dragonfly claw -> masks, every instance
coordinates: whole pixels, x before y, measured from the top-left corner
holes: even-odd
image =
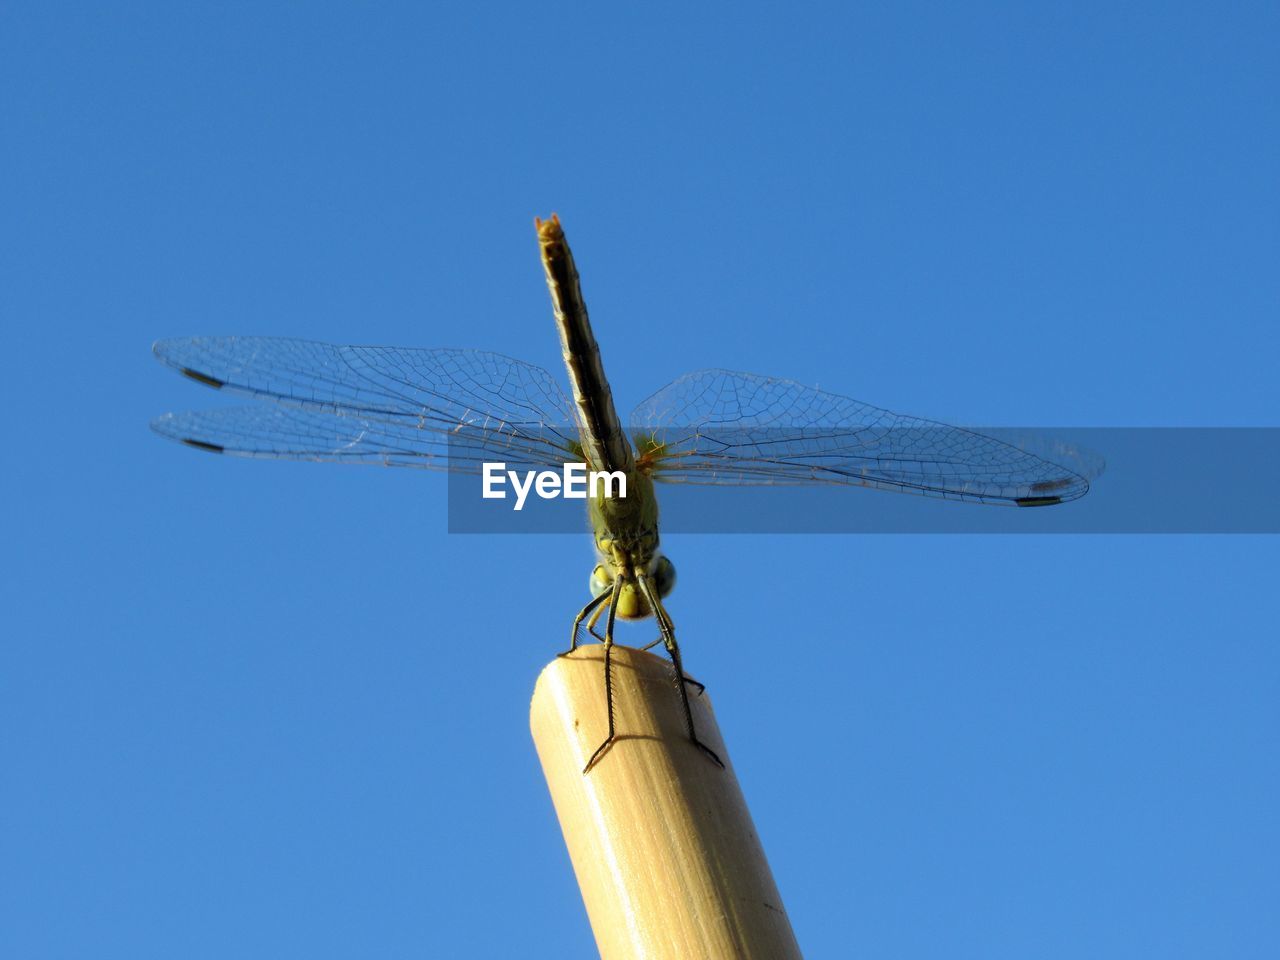
[[[616,740],[617,736],[610,736],[598,747],[583,769],[583,775],[588,774],[592,768],[608,749]]]
[[[715,752],[695,737],[692,742],[721,769],[725,769],[725,765]]]

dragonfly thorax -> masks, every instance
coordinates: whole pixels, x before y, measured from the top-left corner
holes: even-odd
[[[633,568],[612,562],[604,557],[592,572],[590,584],[592,595],[597,596],[601,593],[611,591],[616,580],[621,576],[622,582],[617,603],[617,616],[626,619],[642,619],[652,616],[653,612],[640,589]],[[665,599],[674,587],[676,575],[674,564],[662,554],[655,554],[647,566],[645,573],[660,599]]]
[[[640,470],[628,473],[627,494],[626,498],[601,496],[588,498],[588,511],[599,561],[591,576],[592,595],[610,591],[617,580],[622,580],[617,605],[617,615],[626,619],[640,619],[653,615],[651,605],[645,598],[638,582],[638,575],[643,574],[660,599],[665,598],[675,584],[675,566],[659,552],[658,507],[651,479]]]

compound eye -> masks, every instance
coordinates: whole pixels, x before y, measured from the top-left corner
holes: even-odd
[[[664,598],[673,590],[676,580],[676,572],[673,564],[666,556],[659,556],[653,569],[652,578],[659,597]]]
[[[598,564],[592,572],[590,580],[589,588],[591,596],[595,597],[611,588],[613,583],[613,577],[604,564]]]

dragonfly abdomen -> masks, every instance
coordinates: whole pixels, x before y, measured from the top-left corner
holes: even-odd
[[[617,416],[598,346],[591,327],[574,260],[557,217],[553,216],[550,220],[537,223],[542,258],[562,346],[562,352],[571,383],[584,452],[592,470],[635,472],[634,452]]]

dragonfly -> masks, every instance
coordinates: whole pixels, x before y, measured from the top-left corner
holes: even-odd
[[[721,768],[722,761],[697,735],[688,693],[704,688],[685,673],[674,624],[664,604],[676,581],[675,566],[660,548],[657,483],[867,487],[979,503],[1034,507],[1069,503],[1089,491],[1089,472],[1068,457],[1049,457],[973,431],[896,413],[785,379],[714,369],[685,374],[639,404],[624,427],[615,408],[571,251],[556,215],[534,223],[571,391],[566,395],[549,371],[496,353],[469,350],[337,345],[276,337],[201,337],[159,340],[152,349],[159,361],[202,385],[255,400],[250,405],[159,416],[151,425],[157,433],[202,451],[251,458],[373,463],[480,475],[484,464],[502,460],[511,468],[558,469],[571,462],[626,477],[626,496],[592,496],[586,500],[597,559],[590,577],[591,598],[573,619],[567,656],[577,649],[584,631],[603,644],[604,691],[608,707],[608,734],[586,764],[587,774],[616,741],[611,657],[617,620],[655,619],[661,643],[669,657],[688,740]]]

